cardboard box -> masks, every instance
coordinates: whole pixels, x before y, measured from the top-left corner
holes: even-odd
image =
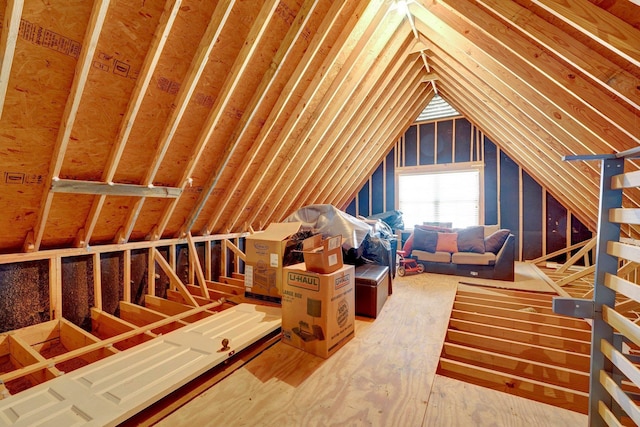
[[[318,234],[303,241],[303,247],[302,251],[306,268],[309,271],[324,274],[328,274],[338,270],[343,266],[342,249],[342,235],[334,236],[323,240],[322,235]]]
[[[245,295],[251,297],[258,298],[274,302],[280,302],[282,287],[282,276],[283,258],[288,239],[293,235],[298,232],[301,226],[301,222],[292,222],[288,223],[271,223],[264,231],[255,233],[245,238]]]
[[[321,274],[307,271],[304,263],[284,267],[284,279],[282,299],[282,341],[296,347],[324,358],[329,357],[350,340],[354,337],[355,313],[355,270],[353,265],[347,265],[330,274]]]

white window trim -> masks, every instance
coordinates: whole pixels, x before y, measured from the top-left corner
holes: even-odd
[[[485,221],[484,208],[485,195],[484,188],[484,162],[465,162],[461,163],[452,163],[431,165],[404,167],[396,167],[394,176],[395,182],[395,208],[399,210],[399,177],[402,175],[416,175],[443,172],[452,172],[474,170],[479,171],[479,213],[479,223],[483,225]],[[405,224],[405,230],[409,231],[413,230],[413,225]]]

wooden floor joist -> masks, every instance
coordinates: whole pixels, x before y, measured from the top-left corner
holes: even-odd
[[[0,426],[28,426],[44,422],[53,425],[116,425],[205,372],[221,363],[255,342],[279,329],[281,324],[280,310],[272,307],[260,307],[249,304],[240,304],[130,349],[30,388],[18,394],[0,401]],[[36,364],[39,369],[30,368],[26,375],[35,374],[50,362],[46,360]],[[150,324],[160,326],[170,324],[171,317]],[[4,374],[0,378],[12,378],[12,374]],[[228,340],[227,346],[222,342]]]
[[[586,413],[588,405],[588,393],[580,392],[567,388],[555,386],[545,382],[533,380],[512,375],[507,375],[493,369],[487,369],[469,364],[441,358],[439,369],[439,373],[453,378],[481,385],[553,405],[578,412]]]
[[[454,309],[464,311],[472,311],[470,312],[499,316],[505,318],[516,319],[533,322],[543,322],[548,325],[553,325],[564,326],[575,329],[590,330],[590,326],[585,322],[580,320],[569,318],[565,316],[556,316],[526,311],[504,308],[499,308],[492,305],[490,301],[483,304],[459,302],[457,300],[454,304]]]
[[[469,291],[458,290],[454,304],[437,372],[445,376],[498,390],[583,413],[587,413],[588,401],[591,334],[590,326],[586,321],[557,315],[551,310],[552,296],[509,290],[496,289],[490,295]]]

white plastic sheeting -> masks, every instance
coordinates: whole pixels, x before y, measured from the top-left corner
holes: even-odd
[[[329,204],[317,204],[305,206],[283,220],[283,222],[302,222],[302,230],[310,230],[314,233],[321,233],[324,238],[337,235],[342,235],[343,239],[343,249],[348,250],[352,248],[356,249],[360,246],[372,229],[366,222],[344,212]]]

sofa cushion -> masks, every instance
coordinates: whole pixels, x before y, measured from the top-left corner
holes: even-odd
[[[458,252],[457,240],[458,238],[458,233],[437,233],[437,239],[436,252],[445,252],[454,253]]]
[[[486,265],[493,265],[496,259],[496,255],[490,252],[486,252],[482,254],[469,252],[459,252],[452,255],[451,259],[452,263],[459,264]]]
[[[411,233],[405,242],[402,248],[402,249],[407,255],[408,256],[410,255],[413,249],[413,247],[414,233]]]
[[[510,233],[510,229],[500,229],[494,233],[489,236],[485,238],[485,251],[497,254],[500,250],[504,244],[508,237]]]
[[[426,231],[449,232],[453,231],[449,228],[439,226],[425,225],[416,224],[414,227],[414,231],[415,233],[415,229],[420,229]],[[407,255],[410,255],[413,249],[414,245],[414,233],[412,233],[411,233],[405,242],[402,249]]]
[[[438,237],[438,233],[434,231],[426,231],[419,228],[415,228],[413,235],[414,235],[413,242],[413,250],[420,250],[428,252],[436,252],[436,249]]]
[[[451,259],[451,254],[448,252],[437,252],[433,253],[425,251],[417,250],[412,251],[412,256],[416,257],[420,261],[431,262],[446,263],[450,263]]]
[[[453,230],[452,228],[448,227],[441,226],[435,225],[421,224],[423,225],[415,225],[415,228],[419,228],[419,229],[427,231],[448,232],[452,232]]]
[[[457,247],[459,252],[472,252],[482,254],[485,252],[484,230],[484,226],[473,226],[458,230]]]
[[[500,229],[500,226],[497,224],[493,224],[495,225],[484,225],[484,238],[488,237],[489,236],[494,233]]]

